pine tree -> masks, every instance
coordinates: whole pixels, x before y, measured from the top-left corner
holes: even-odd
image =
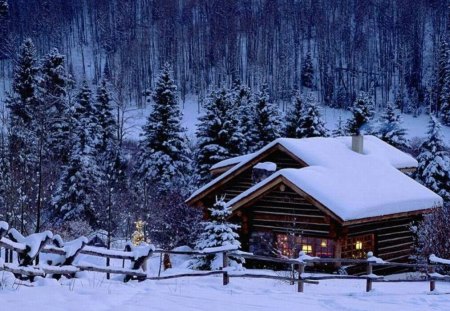
[[[347,134],[345,126],[344,121],[343,121],[341,116],[339,116],[336,128],[332,131],[332,135],[333,137],[337,137],[346,136]]]
[[[216,91],[212,91],[206,101],[205,107],[205,114],[199,118],[199,122],[196,134],[198,139],[197,168],[200,183],[207,183],[210,179],[210,175],[209,170],[212,165],[225,159],[236,156],[241,155],[242,149],[243,136],[238,126],[239,123],[238,116],[235,112],[231,99],[225,88]]]
[[[234,245],[240,248],[241,244],[239,241],[239,234],[236,232],[241,226],[228,222],[228,219],[231,215],[231,210],[226,205],[222,197],[221,199],[217,199],[213,207],[209,209],[210,213],[210,220],[204,223],[204,228],[196,244],[195,248],[198,250],[202,250],[206,248]],[[222,261],[220,255],[212,255],[208,256],[198,257],[196,262],[194,262],[193,267],[196,268],[218,270],[222,265]]]
[[[252,144],[254,143],[255,139],[253,130],[255,109],[250,88],[239,81],[235,81],[232,88],[231,93],[231,98],[233,102],[234,109],[236,109],[240,128],[237,130],[242,134],[243,140],[241,154],[249,153],[252,149]]]
[[[299,120],[298,127],[295,135],[299,138],[318,137],[325,137],[328,135],[328,131],[325,127],[324,121],[322,120],[321,115],[318,108],[314,98],[309,94],[306,100],[303,108],[303,112]]]
[[[286,114],[286,120],[285,137],[292,138],[299,138],[297,135],[300,120],[301,116],[302,118],[304,105],[299,91],[297,91],[294,96],[293,105],[292,109]]]
[[[46,133],[46,140],[48,144],[49,152],[54,159],[57,158],[64,160],[64,156],[68,154],[70,147],[67,143],[67,138],[70,134],[70,115],[67,96],[67,89],[70,83],[70,79],[65,67],[65,58],[55,47],[51,52],[44,57],[41,67],[41,78],[39,82],[39,90],[42,97],[45,121]]]
[[[98,131],[95,117],[91,91],[85,80],[77,96],[77,99],[73,108],[73,129],[70,141],[72,146],[67,165],[64,168],[63,172],[52,200],[55,207],[56,217],[56,222],[80,220],[86,221],[93,227],[97,227],[98,217],[98,213],[96,210],[98,199],[98,187],[101,183],[101,172],[98,166],[96,147],[100,140],[97,135]]]
[[[277,104],[271,102],[269,97],[267,85],[263,85],[262,89],[257,95],[255,99],[256,100],[255,111],[254,132],[256,141],[254,145],[253,152],[263,147],[274,140],[282,136],[282,123],[279,111]]]
[[[437,110],[438,116],[441,112],[444,107],[445,110],[450,109],[446,106],[448,106],[450,102],[450,48],[447,39],[443,38],[440,45],[438,64],[437,90]]]
[[[303,87],[311,89],[313,87],[314,71],[312,61],[311,53],[309,52],[308,52],[305,60],[302,67],[301,78],[301,82]]]
[[[450,200],[450,156],[443,141],[441,130],[441,126],[438,120],[433,116],[431,116],[429,124],[428,137],[426,141],[422,144],[418,158],[419,165],[416,173],[419,180],[426,186],[441,196],[446,201]]]
[[[41,102],[37,91],[38,68],[36,62],[36,49],[31,39],[26,39],[20,47],[14,72],[12,87],[13,93],[9,95],[6,101],[10,111],[9,118],[9,129],[10,133],[9,142],[10,154],[12,155],[10,164],[14,178],[13,184],[15,185],[18,193],[17,207],[20,211],[20,231],[24,233],[25,229],[26,217],[31,215],[30,210],[36,203],[34,199],[36,195],[37,171],[39,147],[38,144],[37,130],[40,126],[37,122],[37,117],[41,107]]]
[[[401,116],[397,113],[392,105],[388,104],[384,113],[380,117],[378,127],[375,134],[381,139],[386,142],[397,148],[404,149],[408,147],[408,141],[406,137],[406,129],[402,127],[402,120]]]
[[[351,110],[353,116],[347,122],[347,130],[348,134],[353,135],[360,135],[362,130],[370,131],[370,122],[374,115],[374,106],[372,97],[368,93],[364,92],[361,92],[355,101]]]
[[[106,80],[102,80],[100,84],[97,89],[97,93],[95,106],[95,110],[96,118],[98,122],[100,132],[99,134],[100,140],[97,146],[97,151],[101,154],[107,153],[108,149],[114,148],[114,144],[116,143],[116,139],[115,134],[117,129],[117,125],[112,112],[111,96],[108,90]]]
[[[139,156],[137,166],[137,173],[140,179],[156,183],[160,186],[171,187],[174,180],[181,177],[185,174],[189,164],[188,149],[185,136],[185,129],[181,126],[182,117],[176,92],[177,90],[176,85],[172,78],[172,74],[170,65],[166,63],[163,68],[156,84],[156,88],[152,96],[154,101],[153,108],[143,129],[143,138],[139,145]]]

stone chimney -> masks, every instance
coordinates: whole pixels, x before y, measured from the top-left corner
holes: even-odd
[[[363,152],[363,145],[364,139],[363,135],[355,135],[353,136],[352,137],[352,150],[355,152],[362,154]]]

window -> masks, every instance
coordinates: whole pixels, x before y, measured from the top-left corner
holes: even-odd
[[[297,257],[300,251],[302,251],[306,254],[319,257],[326,258],[330,258],[334,256],[335,244],[333,240],[322,238],[309,237],[292,235],[288,234],[276,234],[276,247],[281,254],[288,257]]]
[[[342,250],[342,258],[352,258],[357,259],[366,258],[368,252],[374,250],[374,238],[373,234],[367,234],[369,235],[364,235],[352,237],[347,239],[344,243]]]

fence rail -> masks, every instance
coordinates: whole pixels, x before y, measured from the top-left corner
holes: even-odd
[[[14,229],[8,230],[7,224],[0,222],[0,249],[5,248],[5,254],[12,251],[17,254],[18,264],[10,262],[0,263],[0,270],[11,272],[18,278],[32,280],[38,276],[44,277],[50,275],[58,279],[61,275],[73,278],[78,271],[91,271],[103,273],[124,275],[123,282],[135,279],[140,281],[147,280],[164,280],[187,277],[198,277],[216,275],[222,275],[223,286],[229,284],[231,278],[260,278],[286,281],[293,285],[297,282],[298,292],[304,292],[304,284],[318,284],[322,280],[366,280],[366,291],[372,291],[373,283],[396,282],[429,282],[430,292],[435,290],[437,281],[450,282],[450,276],[436,273],[436,267],[443,265],[450,265],[450,260],[439,258],[433,255],[429,257],[429,263],[423,264],[388,262],[374,256],[369,251],[367,259],[325,258],[310,257],[301,252],[298,259],[267,257],[239,251],[235,246],[227,246],[207,249],[200,251],[181,251],[156,249],[152,246],[145,246],[133,247],[129,244],[124,251],[88,246],[86,238],[82,237],[73,241],[64,243],[60,237],[54,236],[49,232],[39,233],[24,237]],[[161,262],[163,254],[174,255],[188,255],[195,256],[217,254],[222,254],[223,262],[222,269],[218,271],[187,273],[154,277],[147,274],[146,269],[146,260],[159,253]],[[291,277],[265,274],[234,272],[229,269],[229,259],[237,257],[289,266],[292,272]],[[359,265],[366,266],[366,275],[345,275],[327,274],[319,275],[305,272],[305,268],[317,264],[321,265],[326,263]],[[373,273],[373,267],[398,267],[414,269],[425,274],[419,279],[388,279]],[[87,265],[74,264],[74,259],[81,254],[106,258],[108,263],[110,259],[130,260],[130,266],[126,267]],[[36,264],[39,253],[59,255],[56,261],[45,264]]]

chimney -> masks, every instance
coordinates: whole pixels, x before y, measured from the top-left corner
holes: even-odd
[[[355,152],[362,154],[363,152],[363,142],[364,140],[363,135],[355,135],[353,136],[352,137],[352,150]]]

